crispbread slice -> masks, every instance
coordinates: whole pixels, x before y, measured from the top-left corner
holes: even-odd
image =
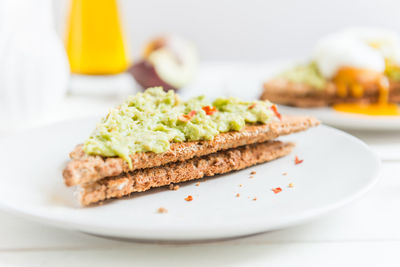
[[[222,151],[199,157],[195,157],[186,161],[174,162],[162,166],[138,170],[120,175],[121,176],[106,178],[96,182],[82,185],[80,189],[80,203],[85,206],[109,199],[114,198],[119,198],[128,195],[133,192],[140,192],[148,190],[151,188],[164,186],[173,183],[177,183],[202,178],[206,176],[212,176],[246,168],[259,163],[267,162],[286,155],[290,153],[295,144],[291,143],[285,143],[278,141],[268,141],[266,142],[243,146]]]
[[[72,159],[67,165],[63,172],[64,181],[67,186],[71,186],[81,184],[95,182],[105,177],[116,176],[122,173],[138,169],[149,168],[163,165],[171,162],[184,161],[194,157],[198,157],[216,152],[222,150],[233,148],[249,144],[259,143],[274,139],[280,136],[302,131],[319,124],[318,120],[310,117],[298,116],[284,116],[281,121],[276,121],[263,125],[248,125],[241,131],[235,131],[219,134],[213,140],[207,141],[200,141],[177,143],[172,143],[169,150],[163,153],[158,154],[150,152],[144,153],[137,153],[130,156],[133,164],[133,169],[130,170],[128,164],[120,158],[116,157],[112,157],[106,158],[99,156],[88,155],[83,152],[82,145],[78,145],[70,155]]]
[[[322,89],[316,89],[309,85],[301,83],[295,83],[282,79],[274,79],[265,83],[260,99],[264,100],[268,100],[278,104],[300,107],[320,107],[327,106],[339,103],[361,103],[366,104],[375,103],[378,101],[379,91],[378,87],[375,85],[366,86],[363,97],[355,97],[351,96],[345,97],[340,97],[336,95],[336,87],[332,82],[328,82],[326,88]],[[400,103],[400,83],[391,81],[390,83],[389,102],[394,103]]]

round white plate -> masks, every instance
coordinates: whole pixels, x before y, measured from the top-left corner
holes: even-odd
[[[308,115],[316,117],[326,124],[336,127],[344,129],[374,130],[380,131],[381,130],[400,130],[400,116],[370,116],[358,114],[354,114],[335,111],[335,110],[329,107],[315,108],[301,108],[279,105],[279,109],[282,113],[287,114],[301,114]]]
[[[163,188],[144,193],[134,194],[129,198],[113,201],[97,207],[81,208],[75,202],[72,189],[64,186],[61,175],[62,170],[68,158],[68,154],[75,144],[83,141],[91,131],[97,120],[93,118],[59,123],[25,132],[11,137],[0,139],[0,146],[3,152],[0,156],[0,166],[2,173],[0,180],[0,207],[5,210],[19,214],[31,219],[59,227],[83,231],[94,234],[124,238],[155,240],[194,240],[215,239],[242,236],[286,227],[303,222],[346,204],[368,191],[376,183],[380,167],[380,162],[376,155],[361,141],[343,132],[324,126],[320,126],[305,132],[289,136],[281,139],[296,142],[297,146],[290,155],[274,161],[229,174],[201,180],[198,187],[195,182],[183,184],[177,192]],[[298,165],[293,164],[296,155],[305,161]],[[159,207],[165,207],[169,213],[161,214],[156,212]],[[271,189],[278,187],[283,189],[281,193],[274,194]],[[193,201],[188,202],[183,199],[189,195],[193,195]],[[256,171],[254,178],[250,178],[250,171]],[[293,189],[288,187],[289,183],[294,183]]]

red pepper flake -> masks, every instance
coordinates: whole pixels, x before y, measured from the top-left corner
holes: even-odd
[[[186,202],[187,200],[188,202],[193,200],[193,197],[190,195],[189,195],[185,198]]]
[[[208,115],[213,115],[216,111],[217,113],[217,111],[216,107],[212,106],[214,107],[207,106],[205,106],[201,108],[205,111],[205,113]]]
[[[197,113],[197,111],[193,110],[191,111],[186,115],[187,114],[182,114],[178,116],[178,120],[182,121],[183,122],[189,122]]]
[[[270,189],[276,194],[277,194],[281,192],[282,190],[282,188],[278,187],[276,188]]]
[[[190,118],[194,117],[197,113],[197,111],[193,110],[189,112],[188,115]]]
[[[274,104],[273,106],[272,104],[271,109],[275,114],[278,118],[280,120],[282,120],[282,116],[281,115],[278,111],[276,106]]]
[[[182,114],[178,116],[178,120],[183,121],[181,122],[186,122],[190,121],[191,118],[187,115],[183,114]]]
[[[295,164],[298,165],[296,164],[300,164],[305,160],[302,159],[300,160],[297,155],[295,158]]]
[[[249,110],[253,109],[256,105],[256,103],[254,103],[248,107]]]

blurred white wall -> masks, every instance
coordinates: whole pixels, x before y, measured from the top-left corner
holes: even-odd
[[[120,9],[132,56],[135,58],[139,55],[146,40],[155,35],[167,32],[175,33],[186,37],[194,41],[198,47],[203,60],[227,60],[260,61],[282,58],[304,57],[309,54],[315,41],[325,33],[356,25],[386,27],[391,28],[400,32],[400,21],[399,16],[400,0],[252,0],[146,0],[142,1],[134,0],[120,0]],[[68,0],[55,0],[56,20],[61,33],[65,22],[65,14],[68,8]]]

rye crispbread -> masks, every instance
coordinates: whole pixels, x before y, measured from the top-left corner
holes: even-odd
[[[165,186],[173,183],[177,183],[202,178],[206,176],[212,176],[246,168],[256,164],[264,163],[289,154],[294,146],[292,143],[285,143],[278,141],[268,141],[261,143],[247,145],[214,153],[200,157],[195,157],[189,160],[170,163],[162,166],[136,170],[132,172],[122,174],[116,177],[105,178],[94,183],[84,184],[80,186],[80,203],[85,206],[113,198],[120,198],[134,192],[143,192],[151,188]]]
[[[134,170],[159,166],[172,162],[180,161],[184,161],[194,157],[198,157],[216,152],[222,150],[233,148],[249,144],[259,143],[274,139],[280,136],[302,131],[319,124],[318,120],[310,117],[298,116],[283,116],[281,121],[275,121],[262,125],[248,125],[241,131],[233,131],[217,135],[213,140],[207,141],[200,141],[177,143],[172,143],[170,149],[166,152],[158,154],[150,152],[131,155],[131,159],[133,164],[133,169],[131,170],[126,162],[120,158],[114,157],[105,158],[100,156],[86,155],[82,149],[82,145],[78,145],[70,155],[72,160],[68,163],[63,172],[64,182],[68,186],[94,182],[106,177],[116,176],[122,173]]]
[[[300,107],[319,107],[328,106],[339,103],[362,103],[369,104],[378,102],[379,91],[378,87],[372,84],[365,87],[364,95],[361,97],[355,97],[351,96],[345,97],[338,97],[336,94],[336,88],[333,82],[328,82],[325,88],[321,89],[316,89],[309,85],[301,83],[293,83],[283,79],[273,79],[263,84],[263,91],[260,99],[265,100],[269,100],[274,103]],[[389,102],[394,103],[400,103],[400,83],[391,81],[390,84]]]

